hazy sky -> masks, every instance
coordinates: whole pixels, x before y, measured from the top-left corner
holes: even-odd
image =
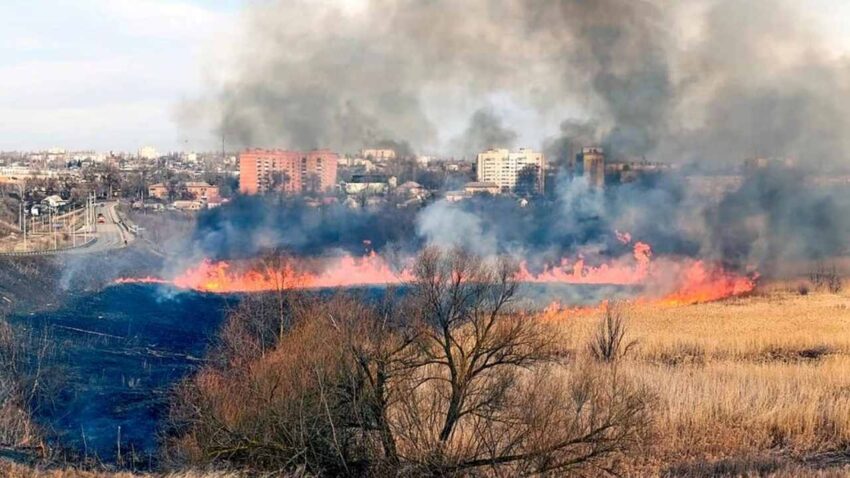
[[[216,143],[204,132],[186,133],[175,124],[176,105],[183,99],[193,97],[201,92],[204,75],[215,62],[210,60],[226,46],[245,5],[246,0],[1,0],[0,6],[0,150],[22,150],[61,147],[72,149],[131,150],[150,144],[163,151],[202,148]],[[808,0],[806,5],[817,12],[827,35],[833,39],[838,55],[850,50],[850,3],[845,0]],[[358,0],[336,0],[356,4]]]
[[[147,143],[165,150],[180,148],[189,138],[183,138],[173,122],[174,106],[181,97],[196,94],[200,80],[200,60],[215,43],[215,37],[224,33],[241,7],[241,0],[2,0],[0,6],[0,150],[49,148],[54,147],[134,150]]]

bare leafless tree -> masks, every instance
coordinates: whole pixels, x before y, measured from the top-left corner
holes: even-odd
[[[271,327],[225,326],[224,335],[234,333],[234,344],[225,344],[229,354],[248,357],[214,362],[182,386],[173,410],[175,426],[170,451],[198,463],[218,461],[264,469],[291,470],[303,465],[311,473],[331,475],[454,475],[562,473],[572,469],[612,471],[610,457],[632,450],[648,428],[650,401],[645,391],[617,374],[616,366],[559,362],[558,335],[543,322],[514,308],[518,288],[515,265],[505,260],[488,261],[462,250],[443,251],[429,248],[420,255],[414,267],[414,278],[399,295],[389,290],[381,301],[341,294],[321,300],[307,300],[293,312],[291,323],[280,335]],[[231,315],[229,322],[253,322],[252,314],[277,314],[276,301],[267,307],[253,303]]]
[[[433,378],[447,384],[448,405],[443,416],[439,439],[444,442],[449,439],[459,421],[465,416],[486,408],[499,400],[505,389],[505,384],[491,379],[491,372],[514,367],[525,367],[553,358],[551,344],[532,318],[519,314],[507,314],[517,292],[516,271],[515,265],[504,259],[490,266],[480,258],[459,249],[444,253],[436,249],[426,249],[416,264],[412,295],[422,316],[428,338],[421,350],[424,359],[421,365],[434,365],[448,373],[448,382],[438,373]]]
[[[648,400],[644,391],[631,387],[620,377],[602,378],[613,371],[593,368],[575,378],[564,377],[555,385],[551,384],[558,368],[557,334],[536,318],[512,309],[518,288],[515,265],[504,259],[488,262],[463,250],[443,251],[429,249],[421,254],[415,268],[416,277],[410,293],[423,328],[421,340],[417,342],[421,361],[416,380],[406,390],[404,408],[397,414],[405,447],[429,473],[451,474],[486,468],[507,472],[520,470],[546,472],[596,464],[610,454],[627,450],[633,438],[646,428],[648,417]],[[430,443],[431,432],[436,432],[434,442]],[[554,428],[546,427],[547,423],[560,425]]]

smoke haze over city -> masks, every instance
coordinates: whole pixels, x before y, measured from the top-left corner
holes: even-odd
[[[682,3],[646,0],[534,2],[518,1],[422,2],[397,0],[321,3],[280,0],[248,6],[237,28],[238,45],[217,69],[225,71],[201,96],[184,102],[179,112],[189,126],[200,120],[234,146],[283,144],[299,148],[331,147],[345,152],[387,140],[410,143],[416,151],[470,156],[477,148],[514,143],[547,148],[554,153],[570,142],[603,144],[613,155],[669,161],[732,162],[744,156],[787,157],[818,165],[839,164],[847,158],[850,126],[842,112],[849,106],[848,63],[833,33],[817,24],[818,11],[792,1],[706,1]]]

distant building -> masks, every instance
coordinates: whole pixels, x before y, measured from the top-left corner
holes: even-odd
[[[23,166],[14,165],[12,166],[0,166],[0,183],[20,184],[33,179],[46,179],[55,178],[57,179],[71,177],[79,177],[79,170],[72,170],[62,169],[64,170],[34,168]]]
[[[341,158],[338,162],[339,166],[351,168],[358,168],[364,171],[368,172],[373,171],[377,169],[373,161],[366,159],[358,157],[347,157],[345,158]]]
[[[527,148],[522,148],[515,152],[511,152],[506,149],[493,149],[480,153],[477,158],[477,181],[481,183],[493,183],[498,186],[500,192],[511,192],[521,190],[525,192],[543,192],[544,182],[545,159],[543,153],[537,152]]]
[[[223,199],[219,196],[215,196],[217,197],[212,197],[208,198],[206,202],[207,208],[211,209],[214,208],[219,207],[227,201]]]
[[[447,191],[444,196],[445,200],[449,202],[458,202],[469,198],[471,195],[465,191]]]
[[[154,147],[150,146],[146,146],[138,149],[138,156],[143,159],[150,160],[154,160],[159,158],[159,153]]]
[[[68,201],[63,199],[57,195],[52,195],[47,197],[41,201],[42,205],[48,206],[51,210],[56,211],[68,204]]]
[[[602,147],[586,147],[582,150],[580,163],[583,165],[583,174],[591,185],[600,188],[605,186],[605,156]]]
[[[212,186],[205,182],[187,182],[185,186],[188,193],[190,195],[195,199],[206,200],[217,198],[219,197],[219,188],[216,186]]]
[[[366,159],[369,159],[383,161],[396,159],[397,155],[395,151],[391,149],[365,149],[361,151],[361,156]]]
[[[325,192],[334,188],[337,181],[337,170],[339,155],[326,149],[308,152],[254,149],[245,151],[239,155],[240,181],[240,191],[244,194],[262,194],[272,191],[280,191],[288,193],[315,192]]]
[[[382,175],[365,174],[361,175],[353,175],[351,181],[344,183],[342,186],[344,192],[349,195],[378,195],[387,193],[390,187],[387,177]]]
[[[611,163],[605,164],[605,174],[610,178],[618,178],[620,183],[629,183],[637,180],[642,176],[672,171],[677,169],[676,165],[654,162],[643,160],[639,161]]]
[[[498,194],[502,191],[498,184],[491,182],[471,182],[464,185],[464,190],[468,195],[485,194]]]
[[[195,211],[199,210],[203,208],[203,203],[199,201],[181,200],[177,200],[172,204],[173,208],[182,211]]]
[[[403,183],[397,187],[395,193],[400,196],[411,197],[409,198],[418,197],[427,197],[429,194],[428,190],[418,183],[413,181],[408,181]]]
[[[168,198],[168,189],[164,183],[157,183],[148,187],[148,196],[157,199],[164,200]]]

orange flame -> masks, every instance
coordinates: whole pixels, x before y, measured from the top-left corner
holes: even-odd
[[[633,248],[633,261],[627,258],[623,258],[616,260],[610,264],[606,264],[596,267],[588,267],[581,258],[571,265],[567,259],[563,259],[558,266],[549,267],[537,274],[528,271],[526,263],[521,263],[517,279],[522,282],[535,283],[589,284],[604,285],[630,285],[643,283],[647,278],[652,254],[651,247],[647,244],[638,241]]]
[[[115,283],[144,283],[169,284],[179,288],[211,293],[249,293],[298,288],[323,288],[397,284],[413,279],[407,270],[396,272],[379,256],[374,252],[361,258],[346,256],[331,260],[321,272],[315,273],[295,267],[293,263],[279,264],[265,264],[261,261],[251,261],[244,263],[204,260],[196,266],[188,269],[170,281],[158,278],[120,278]]]
[[[602,285],[642,285],[644,290],[641,301],[651,301],[669,305],[680,305],[717,300],[750,292],[755,288],[756,278],[733,273],[699,260],[664,257],[654,261],[651,248],[647,243],[635,242],[631,257],[625,256],[598,266],[588,266],[582,257],[572,262],[564,258],[557,266],[551,266],[538,273],[530,272],[524,262],[520,264],[517,280],[528,283],[593,284]],[[117,279],[116,283],[146,283],[169,284],[179,288],[211,293],[226,293],[259,292],[298,288],[322,288],[395,285],[413,280],[413,275],[409,268],[395,270],[380,256],[373,252],[361,258],[345,256],[329,260],[316,272],[310,272],[304,261],[289,262],[284,265],[250,261],[243,263],[205,260],[171,280],[150,277]],[[566,308],[554,303],[551,311],[578,310]]]
[[[728,272],[718,266],[711,266],[702,261],[689,262],[677,273],[678,279],[676,288],[662,297],[659,302],[666,305],[684,305],[714,301],[751,292],[756,287],[757,273],[750,277]]]

